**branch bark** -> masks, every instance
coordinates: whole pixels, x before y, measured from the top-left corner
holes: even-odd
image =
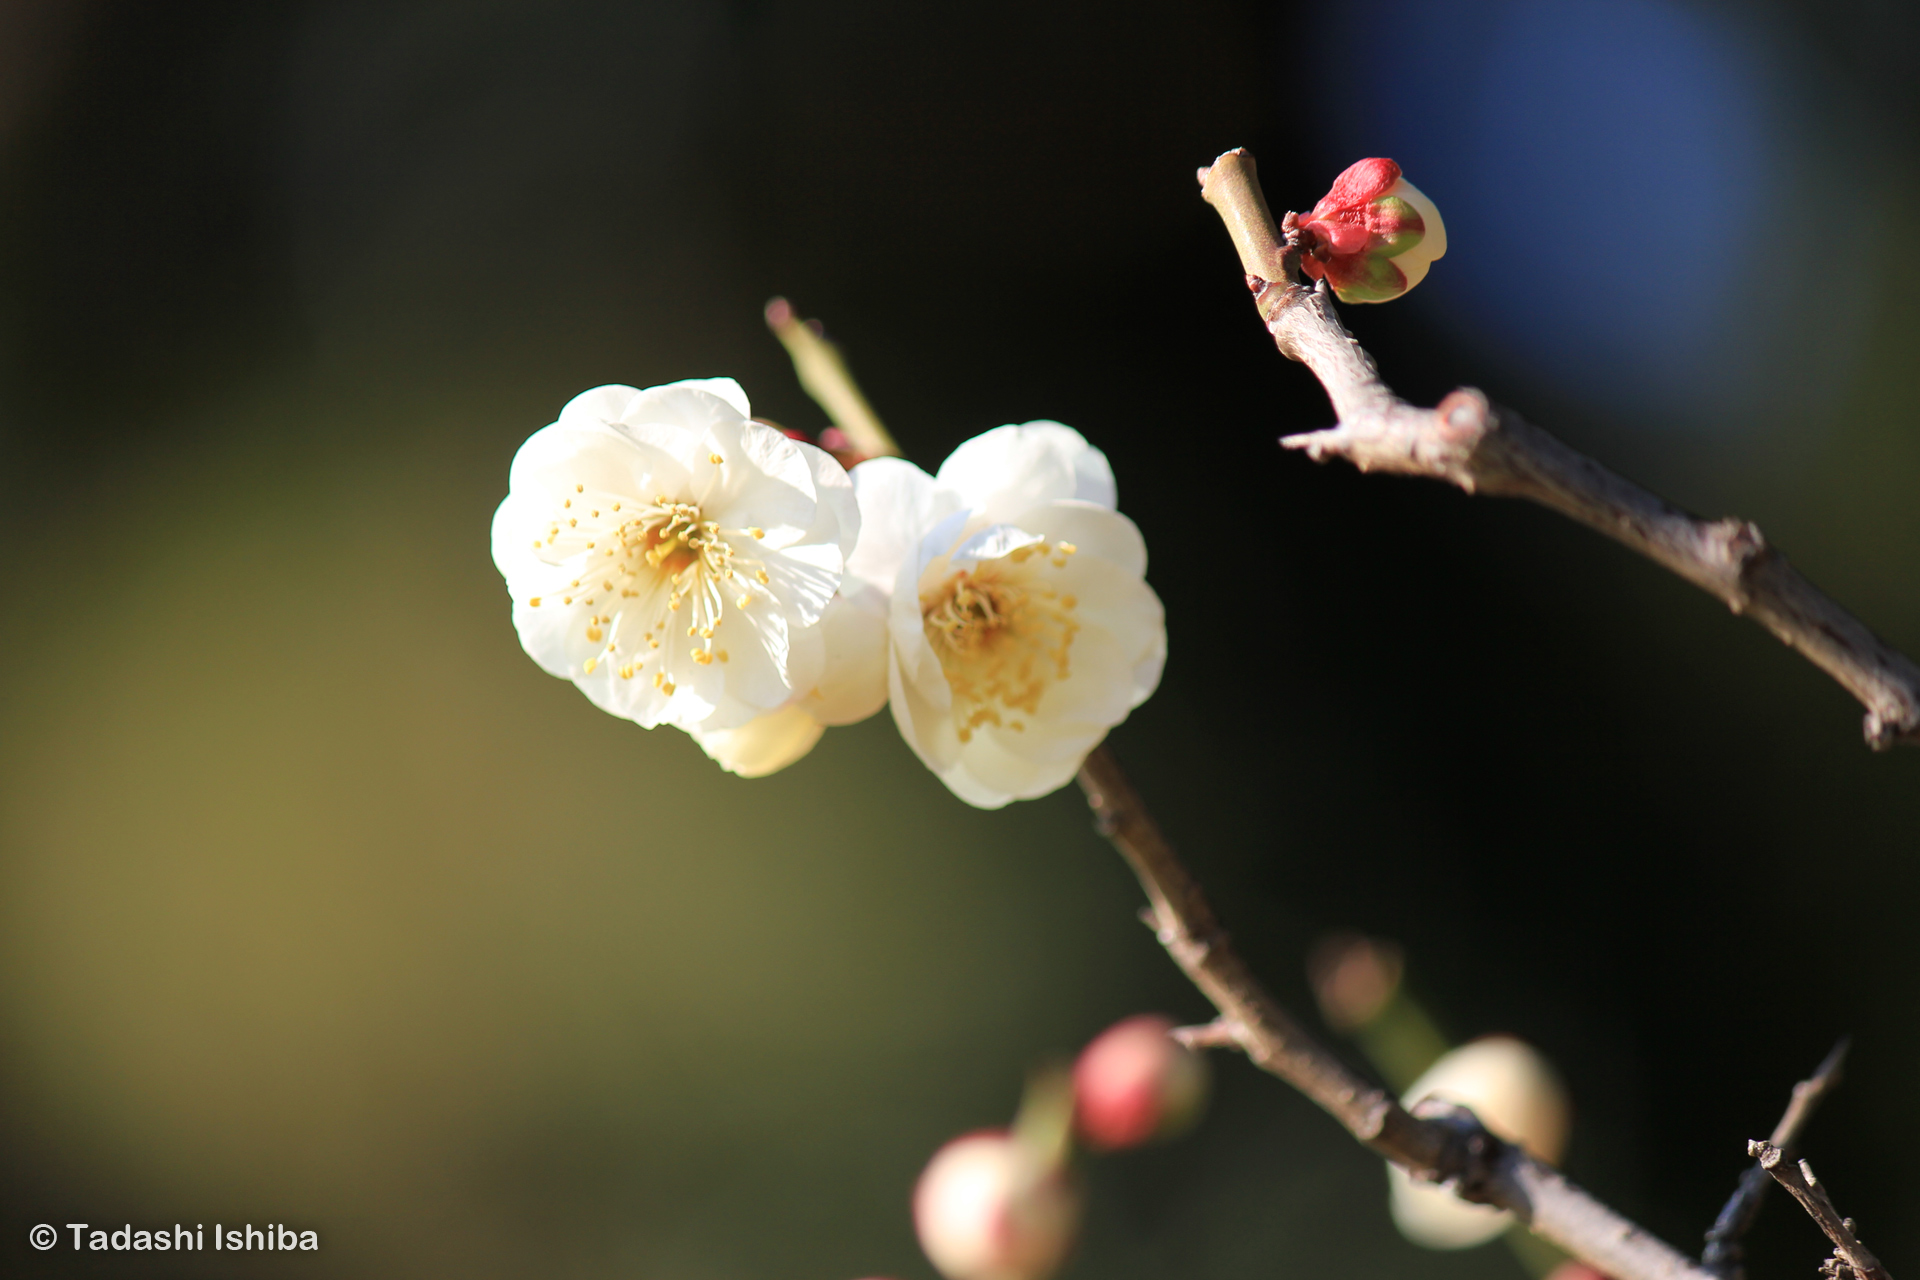
[[[1361,1143],[1425,1179],[1450,1184],[1461,1198],[1510,1210],[1534,1231],[1617,1280],[1720,1280],[1705,1268],[1616,1213],[1552,1169],[1492,1135],[1464,1108],[1423,1105],[1412,1114],[1313,1040],[1265,990],[1232,947],[1199,885],[1157,826],[1109,750],[1103,746],[1090,755],[1078,776],[1099,828],[1127,861],[1148,897],[1146,919],[1173,960],[1217,1008],[1220,1017],[1192,1037],[1207,1044],[1232,1043],[1263,1069],[1293,1085],[1335,1118]]]
[[[1705,1267],[1733,1280],[1743,1276],[1741,1240],[1753,1225],[1772,1177],[1764,1164],[1757,1161],[1744,1172],[1735,1191],[1708,1232],[1702,1260]],[[1839,1081],[1850,1041],[1843,1038],[1830,1052],[1811,1077],[1795,1084],[1789,1104],[1769,1139],[1771,1145],[1790,1156],[1798,1146],[1799,1136],[1818,1105]]]
[[[1361,469],[1438,478],[1473,494],[1526,498],[1608,535],[1717,597],[1735,613],[1750,617],[1827,673],[1865,706],[1865,739],[1876,750],[1899,744],[1920,745],[1920,666],[1888,645],[1796,571],[1753,524],[1735,519],[1706,522],[1668,503],[1468,388],[1458,389],[1429,410],[1400,401],[1380,378],[1374,363],[1340,321],[1324,282],[1310,289],[1300,280],[1297,220],[1292,212],[1276,227],[1259,186],[1252,156],[1235,149],[1199,172],[1203,196],[1219,213],[1231,234],[1260,314],[1281,354],[1309,366],[1330,397],[1339,423],[1331,429],[1287,437],[1281,443],[1320,461],[1342,457]]]

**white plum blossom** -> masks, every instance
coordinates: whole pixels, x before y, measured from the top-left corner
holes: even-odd
[[[521,447],[512,463],[508,495],[493,518],[493,556],[512,598],[514,623],[525,649],[546,671],[574,682],[598,707],[647,727],[666,723],[707,734],[737,729],[814,689],[823,670],[826,647],[814,633],[838,590],[859,529],[859,515],[847,473],[830,455],[751,419],[748,399],[733,379],[680,381],[646,390],[610,385],[582,393]]]
[[[1145,582],[1146,550],[1136,526],[1117,512],[1114,480],[1104,455],[1066,425],[1045,421],[997,428],[962,444],[932,477],[899,458],[872,458],[852,470],[864,531],[848,564],[848,574],[888,597],[888,696],[895,721],[910,747],[961,799],[984,809],[1047,794],[1069,782],[1088,753],[1157,687],[1166,651],[1161,602]]]

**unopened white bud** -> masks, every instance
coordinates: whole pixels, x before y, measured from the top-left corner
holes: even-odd
[[[1518,1038],[1493,1035],[1470,1043],[1441,1056],[1409,1089],[1403,1101],[1409,1106],[1433,1097],[1470,1108],[1490,1132],[1550,1164],[1558,1161],[1564,1150],[1570,1126],[1570,1104],[1558,1074],[1542,1055]],[[1467,1248],[1502,1235],[1512,1221],[1509,1212],[1461,1200],[1445,1187],[1417,1181],[1397,1166],[1389,1165],[1390,1207],[1397,1226],[1412,1242],[1435,1249]]]
[[[1040,1157],[1031,1147],[1003,1130],[969,1134],[951,1141],[936,1154],[919,1179],[914,1196],[914,1218],[921,1245],[936,1268],[949,1280],[1044,1280],[1058,1269],[1073,1242],[1079,1219],[1079,1199],[1063,1170]]]

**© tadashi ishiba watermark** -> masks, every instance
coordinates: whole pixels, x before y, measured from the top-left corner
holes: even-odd
[[[316,1251],[319,1247],[317,1230],[297,1230],[274,1222],[261,1228],[248,1223],[230,1229],[217,1222],[209,1233],[201,1223],[190,1229],[181,1224],[155,1229],[136,1229],[127,1224],[117,1227],[94,1227],[86,1223],[66,1223],[74,1251]],[[33,1247],[44,1252],[56,1248],[63,1240],[61,1231],[46,1223],[32,1227],[28,1236]]]

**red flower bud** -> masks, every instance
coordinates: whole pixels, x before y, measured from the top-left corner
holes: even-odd
[[[1172,1039],[1173,1022],[1159,1015],[1138,1015],[1119,1022],[1092,1041],[1081,1054],[1073,1070],[1076,1128],[1085,1143],[1098,1150],[1122,1149],[1182,1131],[1198,1118],[1207,1093],[1208,1071],[1203,1057]]]
[[[949,1280],[1043,1280],[1059,1267],[1073,1241],[1079,1218],[1079,1197],[1061,1168],[1006,1131],[982,1131],[956,1138],[936,1153],[916,1184],[913,1202],[915,1224],[922,1247],[933,1264]]]
[[[1303,240],[1302,271],[1316,279],[1326,278],[1342,302],[1380,302],[1401,295],[1423,279],[1432,261],[1445,254],[1446,234],[1437,207],[1402,176],[1399,166],[1388,158],[1370,158],[1353,164],[1336,179],[1331,189],[1300,222]]]

